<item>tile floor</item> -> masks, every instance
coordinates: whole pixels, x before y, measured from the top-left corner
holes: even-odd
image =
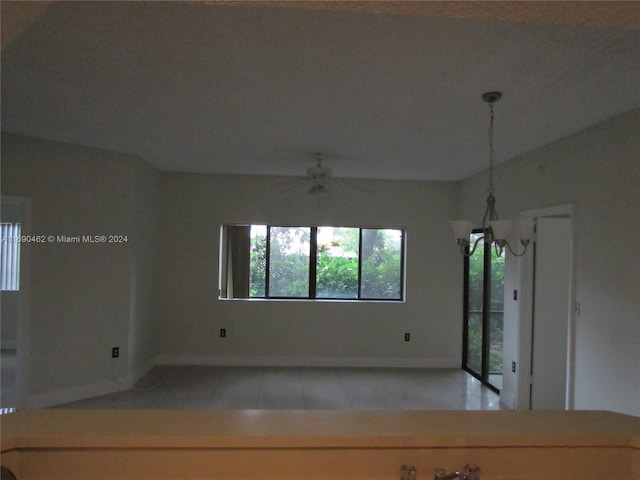
[[[463,370],[453,369],[348,368],[292,367],[247,367],[159,366],[150,371],[133,389],[60,405],[55,408],[163,409],[291,409],[400,410],[500,410],[499,396]]]

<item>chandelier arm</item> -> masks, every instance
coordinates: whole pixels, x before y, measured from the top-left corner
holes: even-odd
[[[467,255],[468,256],[472,256],[475,252],[481,240],[484,240],[484,236],[480,236],[482,237],[478,237],[473,244],[473,246],[472,248]]]
[[[480,237],[476,239],[469,251],[469,244],[468,240],[462,239],[458,239],[457,242],[460,248],[460,251],[463,256],[468,257],[472,256],[475,252],[477,248],[479,243],[484,237]]]
[[[521,253],[517,253],[514,251],[509,243],[510,242],[506,242],[506,245],[508,249],[512,255],[517,257],[521,257],[526,253],[528,245],[524,245],[524,248],[522,252]]]

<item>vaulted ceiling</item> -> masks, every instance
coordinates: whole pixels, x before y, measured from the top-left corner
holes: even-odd
[[[326,162],[339,177],[441,180],[460,180],[488,168],[487,128],[489,110],[480,98],[484,91],[501,90],[504,97],[495,106],[496,161],[501,162],[640,106],[640,2],[51,2],[2,2],[2,130],[137,155],[164,171],[281,175],[303,175],[318,151],[326,155]]]

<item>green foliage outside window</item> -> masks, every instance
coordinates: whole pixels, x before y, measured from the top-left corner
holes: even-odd
[[[282,297],[309,297],[309,276],[308,272],[310,252],[310,227],[271,227],[270,232],[269,287],[269,296]]]
[[[249,296],[253,298],[268,297],[309,297],[310,248],[309,237],[311,233],[311,227],[270,227],[269,256],[267,260],[267,227],[252,233],[250,252]],[[326,244],[317,239],[316,278],[315,298],[358,299],[360,228],[318,227],[318,239],[325,236],[322,229],[330,229],[330,239]],[[362,229],[362,257],[360,269],[360,280],[361,298],[382,299],[401,299],[402,249],[402,230]],[[269,265],[269,292],[266,286],[267,264]]]
[[[357,258],[342,257],[330,257],[327,252],[319,252],[317,267],[317,298],[357,298],[358,288],[358,262]]]
[[[363,251],[362,256],[362,296],[368,298],[400,298],[400,277],[401,257],[400,238],[393,235],[394,231],[363,229],[362,238]]]
[[[352,228],[318,227],[316,275],[316,298],[331,298],[358,299],[358,267],[359,245],[359,228]]]
[[[467,342],[467,365],[478,372],[481,368],[482,342],[482,317],[483,305],[484,247],[481,243],[473,256],[469,257],[468,321],[467,326],[468,337]],[[492,249],[491,254],[489,300],[490,313],[489,328],[489,373],[494,374],[502,373],[503,314],[504,304],[504,267],[505,255],[497,256]],[[471,241],[476,241],[474,236]]]
[[[264,297],[266,290],[266,284],[265,280],[266,276],[266,265],[267,261],[266,256],[266,234],[260,233],[252,237],[250,249],[250,278],[249,297]]]

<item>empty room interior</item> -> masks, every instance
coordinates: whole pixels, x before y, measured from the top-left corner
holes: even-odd
[[[2,409],[91,408],[425,410],[603,410],[640,417],[640,257],[629,250],[640,235],[640,43],[636,2],[275,2],[2,2],[2,393]],[[506,235],[483,220],[489,194],[501,219],[513,221]],[[455,236],[449,221],[469,218],[474,232]],[[516,225],[536,228],[528,238]]]

